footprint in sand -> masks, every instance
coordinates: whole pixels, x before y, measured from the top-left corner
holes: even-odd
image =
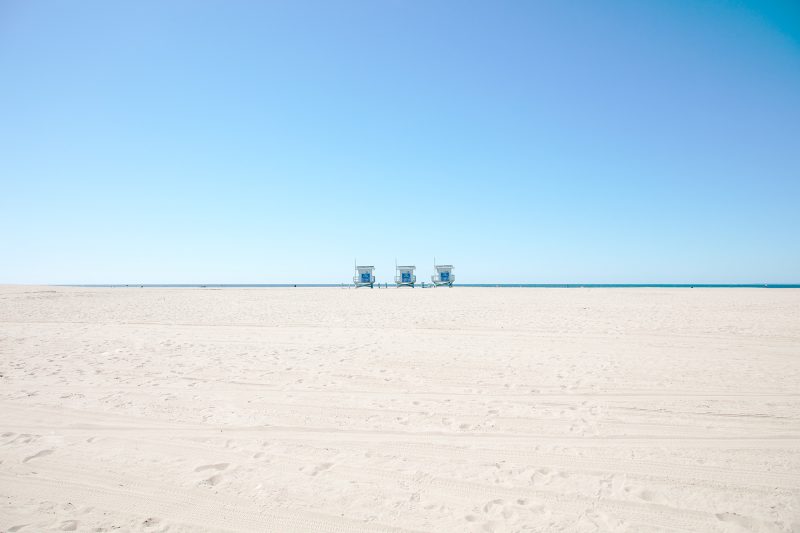
[[[31,460],[52,454],[55,451],[51,449],[47,449],[38,452],[35,454],[26,458],[21,462],[26,463]]]
[[[14,439],[10,441],[10,444],[27,444],[31,442],[37,438],[29,434],[18,434]]]
[[[203,480],[201,484],[212,486],[215,486],[222,482],[224,478],[222,471],[227,469],[230,465],[229,463],[218,463],[216,464],[212,464],[202,465],[195,468],[194,472],[201,472],[211,470],[216,471],[221,473],[215,474],[208,478]]]
[[[653,491],[648,490],[644,489],[646,490],[642,490],[639,494],[639,498],[645,501],[650,502],[654,501],[655,500],[657,496]]]
[[[202,483],[205,484],[212,486],[216,486],[217,485],[223,480],[223,476],[220,474],[216,474],[204,480]]]
[[[77,520],[68,520],[61,523],[60,530],[65,531],[76,531],[78,527],[79,523]]]
[[[504,500],[500,499],[496,499],[488,502],[484,505],[483,509],[484,513],[490,513],[495,512],[502,509],[504,505]]]
[[[554,473],[550,468],[546,467],[542,467],[537,469],[530,477],[530,481],[533,486],[540,486],[549,485],[552,481]]]
[[[508,527],[518,522],[520,518],[519,511],[523,509],[513,504],[502,499],[494,499],[487,502],[483,507],[483,514],[481,526],[481,531],[490,532],[508,531],[515,528]],[[468,518],[478,519],[473,514],[468,517],[464,517],[469,521],[472,521]]]
[[[198,466],[194,471],[197,472],[201,472],[207,470],[214,470],[221,471],[227,469],[230,463],[219,463],[217,464],[210,464]]]
[[[754,531],[758,529],[758,525],[756,521],[749,517],[732,512],[723,512],[715,515],[718,520],[723,522],[736,524],[738,526],[746,530]]]
[[[311,476],[315,476],[321,472],[325,471],[329,469],[333,466],[333,463],[325,462],[327,463],[322,463],[316,466],[310,473]]]

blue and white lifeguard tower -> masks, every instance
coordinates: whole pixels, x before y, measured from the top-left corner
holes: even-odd
[[[374,270],[375,270],[374,266],[362,265],[363,266],[355,265],[355,274],[353,278],[353,281],[356,288],[369,286],[372,289],[375,282]]]
[[[396,271],[395,282],[398,288],[404,286],[413,288],[416,281],[415,266],[410,266],[396,266]]]
[[[455,279],[453,272],[453,265],[434,265],[435,273],[431,278],[434,286],[445,286],[452,287]]]

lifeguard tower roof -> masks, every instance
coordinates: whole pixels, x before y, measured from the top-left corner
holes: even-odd
[[[369,265],[357,265],[356,268],[359,269],[373,269],[376,267]]]
[[[435,265],[436,268],[454,268],[453,265]]]
[[[395,268],[400,269],[415,269],[416,267],[412,265],[408,265],[402,266],[403,265],[399,265]]]

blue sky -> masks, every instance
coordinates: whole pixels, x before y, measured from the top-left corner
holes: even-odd
[[[378,266],[378,280],[391,280],[395,258],[429,276],[433,259],[455,264],[461,282],[695,282],[800,282],[800,7],[794,2],[627,1],[545,2],[234,2],[174,1],[60,2],[4,0],[0,6],[0,283],[223,283],[338,282],[350,279],[353,259]]]

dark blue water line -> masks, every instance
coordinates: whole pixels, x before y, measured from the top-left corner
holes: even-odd
[[[787,288],[796,289],[800,288],[800,284],[665,284],[590,284],[512,284],[506,283],[490,284],[485,283],[481,284],[455,284],[456,287],[526,288],[774,288]],[[282,288],[339,287],[352,287],[352,284],[317,284],[299,283],[297,284],[88,284],[60,285],[62,286],[96,288],[245,288]],[[393,287],[394,283],[390,283],[388,287]],[[426,288],[431,285],[426,284]]]

